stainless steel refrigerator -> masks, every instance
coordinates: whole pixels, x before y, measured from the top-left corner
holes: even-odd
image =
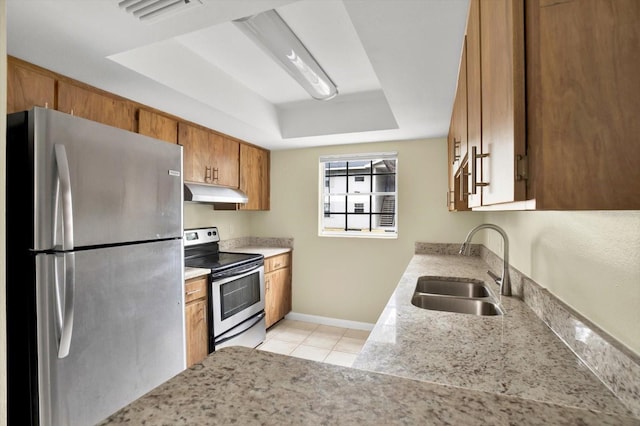
[[[7,326],[8,424],[73,425],[95,424],[186,368],[183,298],[183,216],[182,147],[48,109],[35,109],[9,115],[7,121]]]

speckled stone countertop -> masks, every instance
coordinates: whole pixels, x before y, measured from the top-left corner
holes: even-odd
[[[245,253],[253,253],[262,254],[266,258],[290,252],[291,250],[290,248],[270,247],[248,246],[244,247],[235,247],[224,250],[228,252]]]
[[[411,300],[418,277],[425,276],[474,278],[485,281],[496,296],[499,289],[487,274],[488,265],[480,258],[448,255],[417,255],[412,259],[353,366],[355,368],[418,380],[527,399],[630,416],[629,411],[615,396],[520,299],[503,296],[499,298],[506,314],[499,316],[481,316],[426,310],[412,305]]]
[[[566,407],[490,393],[474,391],[315,362],[241,347],[229,347],[213,353],[202,362],[181,373],[102,422],[100,426],[125,424],[136,425],[214,425],[228,424],[251,425],[388,425],[393,424],[416,425],[551,425],[640,425],[637,419]]]

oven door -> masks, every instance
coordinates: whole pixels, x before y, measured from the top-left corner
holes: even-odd
[[[264,311],[265,307],[264,294],[264,266],[261,265],[253,269],[232,276],[219,279],[212,279],[211,299],[213,323],[212,331],[213,337],[220,336],[239,324]]]

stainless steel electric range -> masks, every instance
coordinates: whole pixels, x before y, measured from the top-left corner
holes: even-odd
[[[264,257],[260,254],[223,252],[219,250],[219,234],[216,227],[189,229],[184,231],[185,266],[210,269],[208,294],[209,338],[209,353],[227,346],[240,346],[255,347],[264,341],[266,332],[265,322],[264,279]]]

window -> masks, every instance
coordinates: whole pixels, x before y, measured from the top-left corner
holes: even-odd
[[[397,187],[396,183],[397,167],[397,152],[367,154],[324,156],[320,158],[320,190],[319,236],[348,236],[390,238],[397,238]]]

